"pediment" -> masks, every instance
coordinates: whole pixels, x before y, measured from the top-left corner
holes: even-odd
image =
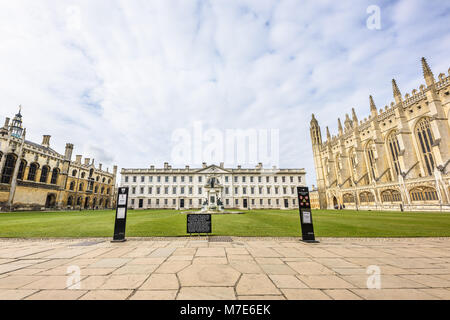
[[[201,169],[197,171],[197,173],[210,174],[228,174],[231,172],[227,170],[216,165],[211,165],[209,166]]]

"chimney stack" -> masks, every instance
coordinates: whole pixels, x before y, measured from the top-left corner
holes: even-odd
[[[202,163],[202,168],[206,168],[207,167],[207,163],[205,162]]]
[[[48,135],[43,135],[42,147],[43,146],[47,148],[51,147],[50,146],[50,137],[52,136]]]
[[[164,169],[166,169],[167,171],[169,164],[168,166],[168,162],[165,162],[164,165]]]
[[[85,160],[84,164],[87,166],[89,166],[90,162],[90,158],[85,158]]]
[[[113,173],[115,177],[117,175],[117,171],[118,169],[117,165],[114,165],[113,168]]]
[[[99,163],[99,169],[101,172],[102,168],[102,163]]]
[[[7,129],[9,125],[10,119],[11,118],[7,117],[5,119],[4,128],[6,128]]]
[[[220,168],[224,168],[224,162],[221,162],[220,164]]]
[[[65,160],[67,161],[71,161],[72,158],[73,148],[74,147],[73,144],[67,143],[65,149]]]
[[[76,163],[81,164],[82,156],[83,155],[76,155]]]

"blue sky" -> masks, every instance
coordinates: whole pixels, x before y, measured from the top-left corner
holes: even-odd
[[[279,166],[287,168],[306,168],[308,184],[314,183],[315,177],[309,135],[310,114],[315,112],[325,136],[325,126],[329,126],[333,135],[337,130],[337,117],[344,119],[354,106],[360,120],[369,115],[369,94],[373,95],[379,110],[392,101],[391,79],[395,77],[404,95],[423,84],[420,57],[427,58],[435,74],[446,73],[450,64],[450,2],[417,0],[381,1],[220,0],[216,1],[165,0],[30,1],[23,0],[13,1],[0,0],[0,57],[2,66],[0,76],[1,116],[12,116],[21,103],[29,139],[39,143],[43,134],[52,134],[51,146],[63,153],[65,142],[75,143],[75,153],[94,158],[105,166],[134,167],[162,166],[165,161],[171,161],[172,135],[176,128],[191,128],[196,121],[201,121],[205,129],[279,129]],[[372,5],[380,6],[381,30],[367,29],[367,8]],[[187,160],[185,164],[201,165]]]

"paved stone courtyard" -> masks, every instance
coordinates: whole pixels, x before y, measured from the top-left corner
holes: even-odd
[[[294,238],[192,238],[131,239],[124,243],[110,243],[109,239],[31,240],[0,240],[0,300],[10,299],[183,299],[295,299],[450,299],[450,238],[422,239],[322,239],[320,244],[305,244]],[[367,289],[368,266],[378,266],[380,271],[381,289]]]

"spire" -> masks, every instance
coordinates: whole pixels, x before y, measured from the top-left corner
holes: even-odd
[[[311,127],[316,126],[318,126],[318,122],[317,119],[316,119],[314,114],[312,114],[312,119],[310,123]]]
[[[369,96],[370,102],[370,109],[371,111],[376,110],[374,111],[378,110],[376,108],[376,104],[375,106],[374,100],[372,95]]]
[[[338,118],[338,128],[339,134],[342,134],[343,133],[343,129],[340,118]]]
[[[326,128],[327,140],[330,141],[331,140],[331,136],[328,126]]]
[[[356,115],[355,109],[353,107],[352,110],[352,118],[354,125],[357,125],[358,123],[358,119]]]
[[[402,98],[401,93],[399,89],[395,80],[394,78],[392,81],[393,93],[396,103],[398,104],[402,102]]]
[[[422,63],[423,73],[427,86],[430,86],[434,84],[434,76],[432,72],[430,67],[429,67],[428,63],[424,57],[422,57],[421,61]]]
[[[310,132],[313,145],[321,145],[322,143],[322,141],[320,127],[316,118],[314,114],[312,114],[312,119],[310,123]]]
[[[372,116],[376,116],[378,114],[376,106],[373,98],[371,94],[369,97],[370,101],[370,108],[371,114]]]
[[[345,129],[346,131],[351,129],[352,127],[352,122],[348,114],[346,114],[346,118],[344,123],[345,127]]]

